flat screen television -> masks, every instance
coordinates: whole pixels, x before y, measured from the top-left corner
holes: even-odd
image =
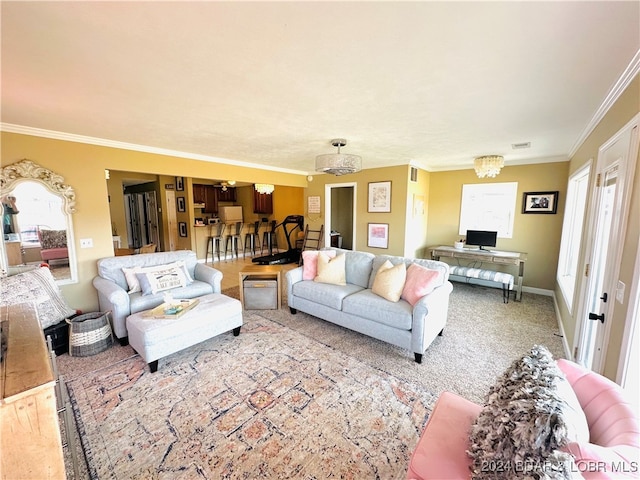
[[[496,247],[497,232],[493,231],[467,230],[466,237],[466,244],[469,245],[478,246],[482,250],[486,249],[483,247]]]

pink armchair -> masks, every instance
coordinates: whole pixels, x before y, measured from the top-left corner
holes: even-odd
[[[39,238],[41,246],[41,257],[43,261],[48,262],[52,260],[67,259],[69,256],[67,244],[66,230],[39,230]]]
[[[564,449],[573,455],[579,473],[586,479],[607,479],[638,478],[640,474],[640,431],[637,414],[625,398],[621,387],[605,377],[592,372],[571,361],[561,359],[556,362],[566,376],[578,399],[586,417],[590,433],[590,442],[584,444],[570,443]],[[469,448],[469,434],[471,427],[481,410],[480,406],[450,392],[443,392],[438,399],[412,456],[406,479],[469,479],[471,460],[466,453]]]

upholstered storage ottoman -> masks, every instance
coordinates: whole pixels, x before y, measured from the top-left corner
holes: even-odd
[[[126,317],[126,325],[130,344],[134,349],[148,364],[152,372],[157,371],[159,359],[233,329],[234,336],[239,335],[243,320],[241,303],[237,300],[218,293],[198,297],[198,304],[182,316],[174,319],[156,318],[149,316],[148,312],[140,312]]]

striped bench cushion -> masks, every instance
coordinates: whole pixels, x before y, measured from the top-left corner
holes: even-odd
[[[474,278],[503,284],[504,286],[508,285],[508,289],[512,291],[514,284],[514,277],[512,274],[470,267],[456,266],[450,266],[450,275],[454,275],[471,278]]]

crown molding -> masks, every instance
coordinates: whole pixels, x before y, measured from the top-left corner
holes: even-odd
[[[581,134],[570,151],[569,158],[573,157],[579,148],[593,131],[614,104],[640,71],[640,48],[636,53],[627,67],[620,77],[613,86],[598,109],[596,111],[593,117]]]
[[[308,172],[282,168],[273,166],[269,167],[262,165],[248,162],[173,150],[160,148],[105,139],[37,128],[5,123],[0,123],[0,131],[66,141],[142,152],[167,156],[177,157],[201,161],[219,163],[268,171],[308,176]]]

